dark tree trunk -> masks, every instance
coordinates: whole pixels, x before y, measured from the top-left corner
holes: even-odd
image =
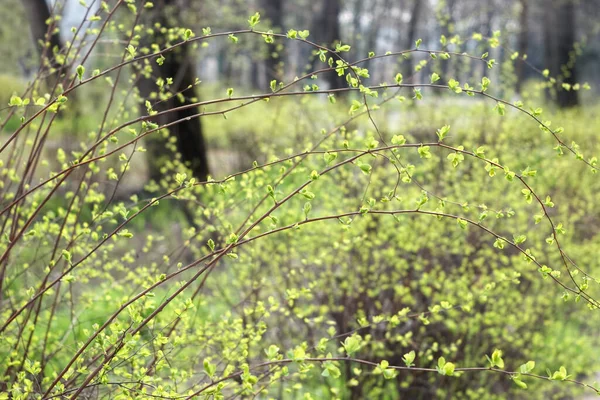
[[[521,9],[519,21],[520,28],[518,39],[518,48],[519,56],[522,57],[526,56],[528,50],[529,40],[528,17],[529,19],[529,5],[527,0],[520,0]],[[523,84],[525,79],[525,74],[524,61],[518,61],[516,67],[516,75],[517,79],[515,89],[517,93],[521,93]]]
[[[544,8],[544,30],[545,52],[545,62],[551,76],[557,78],[556,93],[555,101],[558,106],[562,108],[567,108],[579,105],[577,91],[564,89],[561,84],[566,83],[572,85],[576,83],[576,72],[574,50],[576,21],[575,16],[575,7],[574,0],[557,0],[553,6],[548,6]]]
[[[419,19],[422,1],[420,0],[413,0],[409,23],[408,24],[408,29],[406,37],[405,45],[405,49],[410,49],[414,47],[416,39],[417,30]],[[407,82],[410,83],[413,81],[414,70],[413,55],[411,55],[403,61],[404,66],[403,70],[403,74]]]
[[[28,18],[31,35],[40,56],[45,67],[50,68],[53,77],[60,78],[68,69],[63,65],[59,64],[53,54],[60,52],[63,46],[59,33],[54,31],[55,26],[53,21],[50,27],[46,22],[51,16],[51,10],[45,0],[22,0],[22,2]],[[47,82],[50,90],[54,85],[57,80],[49,78]]]
[[[356,58],[362,58],[366,57],[368,52],[377,52],[377,41],[380,36],[380,32],[381,24],[377,23],[371,25],[363,35],[366,37],[366,43],[365,52],[363,53],[354,51]],[[382,2],[376,1],[372,3],[372,16],[375,21],[381,21],[389,11],[391,6],[391,0],[383,0]],[[370,69],[371,65],[371,61],[370,59],[363,63],[363,68]],[[359,41],[357,35],[354,42],[358,43]]]
[[[449,39],[452,33],[450,27],[454,25],[455,22],[454,17],[455,0],[446,0],[446,12],[447,18],[444,23],[442,27],[442,33]],[[453,60],[451,57],[449,60],[443,60],[441,64],[442,76],[445,80],[449,78],[451,74],[451,68]],[[419,3],[422,1],[418,1]]]
[[[270,28],[276,33],[280,33],[283,25],[283,6],[284,0],[262,0],[262,6],[265,12],[265,16],[269,21]],[[280,65],[280,56],[277,50],[277,41],[273,44],[268,44],[267,55],[264,63],[265,69],[266,82],[267,84],[274,80],[281,81],[282,77]]]
[[[173,82],[169,88],[169,99],[158,102],[154,108],[158,112],[192,104],[192,99],[196,97],[195,82],[196,78],[193,57],[189,52],[189,46],[184,45],[166,54],[163,65],[159,66],[153,61],[153,73],[150,79],[141,78],[138,82],[138,88],[143,99],[149,98],[152,92],[159,91],[155,83],[158,77],[165,79],[172,78]],[[199,181],[206,181],[209,172],[206,146],[203,137],[201,123],[198,118],[188,118],[200,112],[196,106],[185,109],[166,113],[157,117],[154,122],[160,125],[181,121],[168,128],[171,135],[177,139],[177,150],[181,157],[181,161],[191,170],[194,177]],[[166,143],[160,134],[152,134],[147,142],[150,178],[158,183],[163,176],[161,168],[170,157],[165,148]],[[177,8],[170,6],[175,4],[175,0],[162,0],[155,3],[155,11],[149,14],[146,22],[152,24],[157,22],[164,26],[171,26],[170,21],[177,20]],[[166,46],[166,38],[158,35],[152,39],[162,47]],[[184,97],[172,95],[181,92]],[[143,113],[147,113],[145,107],[142,103]]]
[[[493,33],[493,29],[492,27],[494,15],[494,6],[492,0],[487,0],[485,4],[482,4],[481,16],[483,19],[481,26],[481,32],[483,36],[487,38],[492,37]],[[486,63],[480,63],[481,73],[482,77],[493,73],[494,70],[490,71]],[[487,41],[483,42],[487,44]]]
[[[310,39],[335,51],[335,46],[336,42],[340,42],[341,38],[339,19],[339,15],[341,10],[341,5],[340,0],[323,0],[322,4],[322,8],[314,20],[311,29],[311,35]],[[324,73],[324,77],[330,89],[335,89],[342,88],[347,86],[345,76],[339,76],[336,72]]]

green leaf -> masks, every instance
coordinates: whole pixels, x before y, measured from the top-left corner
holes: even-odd
[[[306,202],[303,207],[303,211],[306,219],[307,217],[308,219],[309,214],[311,210],[312,206],[310,202]]]
[[[213,378],[214,374],[215,376],[217,366],[214,364],[210,363],[210,358],[206,358],[208,359],[204,359],[203,362],[204,369],[209,378]]]
[[[415,360],[416,354],[414,350],[408,353],[404,354],[402,360],[403,358],[403,361],[407,367],[410,367],[414,365],[413,362]]]
[[[337,43],[335,48],[336,52],[345,52],[350,51],[351,47],[350,45],[342,45],[341,43]]]
[[[519,378],[515,377],[512,378],[513,382],[522,389],[527,389],[527,385]]]
[[[187,41],[193,37],[194,35],[193,31],[191,29],[187,29],[184,31],[183,38],[186,42]]]
[[[481,89],[483,92],[487,91],[488,88],[491,81],[490,80],[490,79],[484,76],[482,79],[481,85]]]
[[[401,73],[397,73],[394,79],[395,79],[395,81],[399,86],[402,83],[403,79],[403,75]]]
[[[275,345],[270,345],[269,348],[268,348],[264,350],[266,355],[269,360],[274,360],[278,355],[280,348]]]
[[[461,93],[463,90],[460,86],[460,82],[454,79],[450,79],[448,82],[448,86],[449,90],[450,90],[457,94]],[[467,87],[467,84],[465,84],[465,87]]]
[[[84,80],[83,79],[83,76],[85,71],[85,67],[82,65],[78,65],[76,69],[76,73],[79,80],[80,81]]]
[[[68,262],[70,263],[72,258],[71,253],[69,251],[65,250],[63,250],[62,253],[63,258]]]
[[[331,361],[325,361],[323,364],[323,368],[324,368],[321,375],[325,377],[339,378],[341,376],[341,372],[339,368]]]
[[[303,189],[300,193],[302,196],[309,200],[313,200],[316,196],[314,193],[309,191],[305,189]]]
[[[504,116],[505,114],[505,104],[498,102],[497,101],[496,107],[495,105],[494,110],[496,110],[500,116]]]
[[[430,152],[430,146],[425,146],[421,145],[418,149],[418,151],[420,158],[428,159],[432,157],[431,153]]]
[[[527,363],[523,364],[519,367],[519,370],[520,372],[525,374],[530,372],[534,369],[535,365],[535,361],[528,361]]]
[[[452,376],[454,374],[455,368],[455,364],[450,362],[446,363],[443,368],[444,374],[444,375],[448,376]]]
[[[310,34],[309,30],[301,30],[303,31],[299,31],[298,34],[299,35],[301,39],[306,40],[306,39],[309,35]]]
[[[370,164],[364,163],[360,163],[359,166],[363,173],[368,174],[366,175],[370,174],[372,168]]]
[[[11,106],[21,106],[23,105],[23,101],[19,96],[13,95],[10,98],[8,105]]]
[[[513,235],[513,242],[518,245],[524,243],[526,240],[526,236],[521,234],[522,235]]]
[[[337,159],[338,155],[337,153],[324,152],[324,159],[327,165],[330,165]]]
[[[383,373],[384,379],[388,380],[393,379],[396,377],[398,372],[395,370],[391,368],[388,368],[383,371]]]
[[[231,233],[228,237],[226,241],[226,244],[233,244],[237,243],[238,239],[238,237],[235,233]]]
[[[261,13],[257,12],[253,15],[249,17],[248,22],[251,29],[255,27],[260,21],[260,14]]]
[[[492,367],[496,366],[501,369],[505,368],[504,367],[504,362],[502,358],[502,351],[497,349],[496,348],[492,354],[491,359]]]
[[[356,335],[352,335],[352,336],[347,337],[342,344],[347,355],[349,356],[355,353],[360,349],[361,345],[361,340],[360,336]]]
[[[562,366],[558,369],[560,370],[555,371],[550,378],[550,379],[555,380],[564,380],[569,378],[569,375],[568,375],[565,367],[563,366]]]
[[[421,40],[420,38],[416,40],[415,44],[415,48],[418,49],[420,46],[422,42],[422,38]]]
[[[406,142],[406,140],[404,136],[402,135],[394,135],[391,140],[391,143],[394,145],[400,146],[405,144]]]
[[[431,83],[433,84],[438,81],[440,80],[440,76],[435,72],[433,72],[430,78]]]
[[[440,357],[438,360],[438,361],[437,365],[439,369],[442,369],[446,363],[445,359],[444,357]]]
[[[137,49],[131,44],[127,46],[126,50],[130,58],[134,58],[137,52]]]
[[[451,376],[454,374],[455,368],[455,364],[450,362],[446,362],[445,358],[443,357],[439,357],[436,369],[440,375]]]

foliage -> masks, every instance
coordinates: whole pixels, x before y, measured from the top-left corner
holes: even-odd
[[[596,193],[597,109],[567,111],[557,116],[565,128],[552,124],[538,105],[505,101],[495,93],[506,91],[484,75],[462,83],[437,69],[416,83],[407,83],[395,72],[383,85],[372,82],[363,62],[376,58],[393,63],[397,56],[424,57],[416,71],[456,58],[490,69],[499,68],[487,57],[446,50],[426,49],[419,40],[412,49],[367,57],[351,63],[343,57],[352,47],[341,43],[333,50],[312,43],[307,29],[290,29],[285,35],[261,30],[260,14],[250,13],[248,28],[229,31],[138,25],[138,15],[154,4],[117,1],[111,6],[105,3],[89,21],[102,24],[87,36],[122,35],[127,41],[116,45],[122,61],[101,69],[83,59],[94,49],[77,40],[78,55],[68,58],[73,70],[52,93],[41,93],[43,72],[34,79],[32,92],[10,98],[3,122],[0,215],[2,234],[0,245],[0,385],[4,398],[107,397],[118,399],[158,397],[214,399],[254,395],[293,398],[544,398],[574,395],[581,388],[596,390],[586,379],[599,367],[590,350],[598,345],[593,329],[598,320],[598,261],[593,251],[598,242]],[[153,94],[143,99],[131,84],[142,75],[151,75],[150,62],[160,65],[180,46],[195,46],[226,37],[234,47],[250,38],[310,47],[321,60],[317,70],[287,82],[273,82],[259,94],[219,85],[212,100],[194,99],[198,118],[209,126],[209,142],[223,149],[242,142],[241,150],[253,151],[236,172],[199,182],[181,161],[167,127],[155,123],[155,105],[172,95],[169,80],[157,80]],[[144,141],[151,135],[167,138],[164,178],[127,197],[117,193],[144,154]],[[58,117],[74,109],[72,98],[89,114],[85,124],[75,124],[71,134]],[[335,71],[347,80],[347,89],[322,90],[319,74]],[[143,45],[142,37],[166,32],[166,44]],[[49,151],[47,142],[60,134],[70,147]],[[176,210],[192,209],[192,224],[179,217]],[[16,116],[20,122],[16,129],[5,128]],[[496,33],[486,44],[496,47]]]

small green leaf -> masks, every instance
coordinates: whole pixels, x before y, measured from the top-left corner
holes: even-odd
[[[337,159],[338,155],[337,153],[324,152],[324,159],[327,165],[330,165]]]
[[[444,126],[436,131],[436,133],[440,142],[445,138],[450,129],[450,125],[444,125]]]
[[[418,151],[420,158],[428,159],[432,157],[431,153],[430,152],[430,146],[425,146],[421,145],[418,149]]]
[[[260,21],[260,14],[261,13],[257,12],[253,15],[249,17],[248,22],[251,29],[255,27]]]
[[[491,359],[491,361],[492,367],[496,366],[501,369],[505,368],[504,367],[504,362],[502,358],[502,351],[497,349],[496,348],[492,354]]]
[[[347,355],[349,356],[355,353],[360,349],[361,345],[361,340],[360,336],[356,335],[352,335],[352,336],[347,337],[342,344]]]
[[[515,377],[512,379],[514,383],[522,389],[527,389],[527,385],[519,378]]]
[[[298,34],[299,35],[301,39],[306,40],[306,39],[309,35],[310,34],[309,30],[301,30],[303,31],[299,31]]]
[[[530,372],[534,369],[535,365],[535,361],[528,361],[527,363],[523,364],[519,367],[519,370],[520,372],[525,374]]]
[[[372,168],[371,165],[370,165],[366,163],[360,163],[359,166],[363,173],[368,174],[366,175],[370,174]]]
[[[395,81],[399,86],[402,83],[403,79],[403,75],[401,73],[397,73],[394,79],[395,79]]]
[[[392,137],[391,142],[394,145],[400,146],[405,144],[406,142],[406,140],[404,136],[402,135],[396,135]]]
[[[184,31],[183,38],[186,42],[187,41],[195,35],[191,29],[187,29]]]
[[[82,65],[78,65],[76,69],[76,73],[79,80],[80,81],[84,80],[83,79],[83,76],[85,71],[85,67]]]
[[[402,360],[403,358],[403,361],[407,367],[410,367],[414,365],[413,362],[415,360],[416,354],[414,350],[408,353],[404,354]]]

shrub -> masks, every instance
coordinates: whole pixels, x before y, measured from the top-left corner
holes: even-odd
[[[0,246],[0,329],[1,389],[5,398],[102,397],[117,398],[218,398],[253,395],[296,398],[510,398],[522,396],[527,386],[532,399],[574,395],[579,388],[596,389],[584,381],[598,366],[587,350],[597,345],[592,326],[597,323],[597,262],[592,251],[599,235],[587,222],[596,218],[597,160],[589,155],[598,147],[578,112],[561,114],[567,132],[542,119],[543,110],[508,102],[493,96],[494,85],[485,77],[465,85],[433,72],[424,83],[406,84],[398,74],[387,84],[369,86],[367,70],[342,58],[348,46],[326,49],[307,40],[309,32],[289,30],[286,35],[257,30],[257,13],[249,18],[250,29],[197,36],[189,29],[171,27],[167,47],[147,46],[131,33],[120,64],[102,71],[79,64],[86,50],[72,61],[73,73],[55,93],[38,94],[39,77],[31,95],[10,98],[9,118],[23,118],[19,126],[3,137],[0,212],[2,239]],[[323,62],[321,68],[282,85],[275,81],[263,94],[243,96],[228,88],[215,100],[196,101],[198,119],[233,115],[231,120],[208,122],[210,141],[224,147],[241,140],[252,152],[247,170],[198,182],[181,160],[167,126],[154,123],[155,106],[170,95],[163,83],[146,99],[130,86],[153,63],[162,63],[176,48],[206,42],[223,35],[235,43],[253,35],[269,41],[296,41],[317,51]],[[115,196],[150,134],[166,138],[164,178],[124,200]],[[82,89],[105,80],[107,92],[102,112],[90,113],[90,135],[68,136],[56,117],[69,109],[72,97],[89,109]],[[348,88],[323,91],[310,77],[334,70],[346,77]],[[398,55],[467,57],[455,52],[420,49],[375,56],[389,60]],[[46,159],[48,138],[61,134],[73,143]],[[109,31],[125,29],[111,22],[115,12],[100,10],[98,15]],[[173,213],[176,204],[188,213],[187,221]],[[300,102],[306,111],[296,116],[291,112]],[[152,35],[141,26],[131,32]],[[140,11],[130,2],[128,7],[134,16]],[[447,95],[429,100],[435,90]],[[222,136],[227,128],[240,135]],[[146,113],[136,118],[141,103]],[[576,142],[586,142],[585,154]]]

